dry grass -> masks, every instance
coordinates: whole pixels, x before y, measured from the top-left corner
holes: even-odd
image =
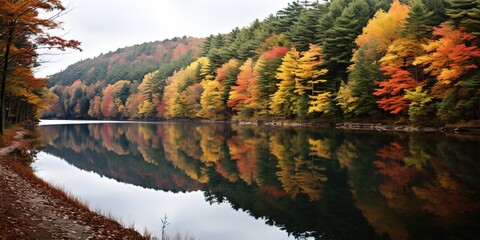
[[[21,128],[19,127],[12,127],[14,128],[10,128],[6,129],[2,137],[0,134],[0,147],[5,147],[9,145],[13,139],[16,134],[16,132]]]

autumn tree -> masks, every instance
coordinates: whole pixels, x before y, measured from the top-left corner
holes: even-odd
[[[216,81],[220,82],[223,88],[223,92],[221,96],[221,99],[224,105],[225,113],[227,118],[231,118],[231,110],[228,106],[227,101],[228,101],[230,92],[232,88],[235,84],[237,80],[237,75],[239,74],[240,70],[239,68],[241,63],[238,60],[232,59],[226,63],[222,65],[222,67],[217,70],[217,75],[215,79],[215,81]]]
[[[342,86],[337,98],[344,114],[356,116],[370,116],[374,115],[377,108],[376,98],[373,94],[374,90],[377,86],[377,81],[381,80],[383,75],[380,69],[380,60],[385,54],[389,46],[392,42],[400,37],[400,31],[404,24],[409,10],[408,6],[401,4],[398,0],[394,0],[387,12],[380,10],[378,11],[363,30],[362,34],[358,36],[355,42],[358,47],[352,58],[353,63],[350,67],[350,71],[347,84]]]
[[[229,99],[226,105],[230,107],[235,111],[237,111],[237,114],[242,117],[251,117],[251,111],[250,111],[247,103],[252,96],[252,91],[256,84],[257,78],[257,74],[254,70],[255,63],[252,59],[248,59],[241,67],[236,81],[236,85],[231,87],[232,89],[229,94]]]
[[[131,82],[126,80],[121,80],[113,84],[109,84],[103,91],[103,96],[101,106],[101,111],[103,116],[107,118],[117,118],[123,115],[125,110],[126,96],[122,93],[122,89],[130,86]]]
[[[409,108],[408,109],[408,113],[410,122],[414,123],[418,123],[429,115],[430,111],[427,111],[428,103],[432,101],[432,97],[425,91],[422,90],[422,86],[417,86],[414,91],[405,90],[405,98],[409,100],[410,100]]]
[[[279,89],[272,95],[270,105],[272,115],[278,115],[282,116],[286,118],[291,118],[293,114],[293,104],[297,97],[295,93],[295,72],[298,67],[299,52],[294,48],[287,52],[283,59],[282,63],[278,69],[278,73],[275,77],[281,81],[277,84]]]
[[[256,117],[260,117],[268,116],[269,112],[268,110],[271,96],[277,91],[279,82],[276,76],[278,67],[281,65],[283,56],[289,51],[284,47],[275,47],[263,53],[260,57],[255,67],[255,70],[258,74],[258,84],[252,91],[252,99],[250,102],[250,106],[254,109]]]
[[[0,6],[1,17],[0,20],[0,38],[1,54],[2,58],[0,62],[2,66],[1,79],[2,83],[0,91],[0,134],[3,134],[5,127],[5,96],[7,83],[7,79],[12,73],[11,69],[26,63],[30,63],[22,66],[33,66],[37,56],[37,50],[42,47],[50,48],[56,48],[62,50],[69,48],[79,49],[79,42],[72,40],[66,40],[60,37],[50,35],[49,30],[57,29],[61,27],[56,20],[66,9],[58,0],[37,0],[15,1],[2,0]],[[50,13],[55,13],[52,17],[43,18],[39,13],[40,11]]]
[[[165,108],[164,117],[169,118],[177,118],[195,114],[196,113],[187,113],[189,108],[185,104],[201,102],[199,99],[190,99],[186,98],[186,93],[183,93],[188,89],[190,91],[195,90],[188,87],[205,80],[200,78],[203,76],[208,78],[212,78],[209,71],[209,61],[207,57],[203,57],[198,59],[187,67],[175,73],[171,77],[167,79],[167,83],[163,97],[162,103],[165,103]]]
[[[86,85],[79,79],[75,81],[70,85],[64,88],[61,95],[61,99],[60,103],[65,118],[83,117],[87,114],[90,102],[86,95]]]
[[[446,120],[452,116],[452,110],[455,109],[455,104],[451,102],[455,98],[455,91],[462,90],[462,78],[473,71],[478,68],[477,62],[480,57],[480,49],[476,46],[469,46],[468,42],[476,37],[459,29],[454,28],[445,24],[443,24],[434,30],[433,34],[439,38],[436,40],[431,40],[428,44],[422,45],[427,54],[417,57],[414,63],[425,67],[424,71],[429,74],[435,77],[435,83],[431,90],[434,97],[442,101],[439,110],[439,114],[442,119]]]
[[[437,98],[441,98],[452,91],[462,76],[471,70],[479,67],[474,63],[480,56],[480,49],[475,46],[468,46],[468,41],[472,40],[474,36],[459,29],[455,29],[443,23],[439,28],[435,28],[433,34],[439,38],[438,40],[434,40],[423,46],[427,54],[417,57],[414,64],[427,66],[424,70],[425,72],[435,76],[437,81],[434,87],[433,92]]]
[[[413,91],[417,86],[421,85],[425,81],[425,77],[421,68],[414,64],[415,59],[425,53],[421,44],[426,42],[426,29],[432,28],[432,22],[422,20],[422,15],[418,12],[426,12],[420,0],[413,3],[416,11],[410,11],[406,19],[405,25],[401,31],[401,36],[390,44],[385,55],[381,60],[381,69],[387,79],[380,82],[374,93],[375,96],[381,97],[377,102],[380,108],[393,114],[405,113],[410,103],[409,99],[405,98],[405,90]]]
[[[302,53],[298,61],[298,66],[295,72],[295,88],[294,93],[298,95],[292,108],[294,114],[303,119],[307,114],[309,109],[310,99],[319,93],[322,93],[327,90],[325,83],[328,81],[324,78],[328,71],[323,65],[324,61],[322,48],[318,45],[314,44],[310,44],[308,50]]]
[[[390,77],[387,81],[380,82],[379,87],[375,89],[374,95],[383,97],[377,101],[379,107],[393,114],[398,114],[402,112],[407,109],[410,103],[409,99],[405,97],[405,90],[412,90],[416,88],[419,84],[417,81],[409,71],[399,68],[386,66],[381,68],[384,73]]]
[[[213,80],[211,81],[202,81],[202,86],[204,90],[201,96],[200,102],[202,107],[200,111],[197,114],[197,116],[207,119],[218,120],[224,120],[225,110],[222,97],[223,96],[224,88],[222,84],[219,81]]]

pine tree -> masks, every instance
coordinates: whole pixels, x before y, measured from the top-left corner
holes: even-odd
[[[211,48],[212,39],[215,37],[213,35],[209,35],[211,36],[206,37],[201,48],[201,56],[205,56],[205,58],[208,54]]]
[[[340,84],[340,79],[346,79],[347,76],[346,71],[351,59],[353,50],[355,47],[355,38],[361,33],[362,29],[367,23],[373,14],[372,10],[366,1],[359,1],[357,0],[350,3],[347,8],[344,9],[342,13],[335,21],[333,27],[327,30],[325,39],[322,47],[325,54],[325,65],[329,72],[329,79],[333,79],[329,83],[330,91],[336,92]]]
[[[450,19],[446,22],[456,27],[462,26],[466,28],[466,31],[470,33],[475,36],[480,36],[480,0],[450,0],[446,8],[446,13],[449,18]]]
[[[342,15],[335,20],[333,28],[329,29],[327,32],[328,37],[327,38],[324,45],[324,51],[329,62],[333,62],[344,65],[349,63],[352,55],[352,50],[355,46],[354,41],[356,37],[360,34],[362,29],[367,23],[371,16],[371,10],[367,3],[363,1],[353,1],[342,13]]]
[[[351,86],[351,97],[356,99],[356,101],[350,105],[351,111],[357,116],[369,116],[374,115],[375,111],[378,109],[375,96],[373,95],[374,89],[378,86],[376,82],[382,78],[382,73],[379,68],[378,56],[366,54],[369,52],[369,48],[377,48],[374,46],[370,46],[366,44],[359,49],[356,54],[356,60],[352,70],[349,76],[349,80],[348,85]]]
[[[286,8],[279,11],[278,11],[276,15],[278,20],[276,21],[274,25],[275,33],[280,34],[278,33],[288,32],[289,30],[294,24],[298,19],[304,8],[302,5],[297,2],[290,2]]]
[[[317,38],[318,44],[322,45],[328,35],[327,32],[329,29],[333,28],[335,20],[341,15],[344,9],[348,3],[345,3],[345,1],[334,0],[328,5],[328,9],[326,13],[318,19],[317,29],[316,34],[317,32],[316,40]]]
[[[411,5],[411,10],[406,20],[407,22],[403,30],[404,36],[411,36],[415,37],[418,42],[424,39],[430,38],[432,33],[435,22],[432,21],[432,17],[435,16],[433,12],[427,10],[427,9],[421,0],[414,0]]]
[[[424,4],[428,11],[433,13],[430,20],[433,25],[434,26],[438,26],[443,22],[447,21],[447,16],[445,12],[446,11],[447,1],[445,0],[422,0],[423,4]]]
[[[317,36],[316,31],[319,27],[317,26],[319,17],[325,14],[328,10],[324,5],[320,5],[313,8],[304,9],[301,13],[298,19],[288,32],[286,32],[287,39],[294,43],[298,51],[307,51],[309,48],[309,44],[317,42]]]

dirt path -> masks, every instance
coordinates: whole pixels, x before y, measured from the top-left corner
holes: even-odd
[[[68,197],[62,192],[49,186],[41,180],[35,177],[30,168],[20,163],[29,157],[22,152],[28,142],[25,138],[30,133],[25,130],[19,130],[10,142],[9,146],[0,148],[0,239],[126,239],[142,239],[141,235],[131,229],[125,229],[121,225],[98,214],[91,212],[84,206]]]

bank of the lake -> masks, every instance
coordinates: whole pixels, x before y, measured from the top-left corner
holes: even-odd
[[[32,161],[31,150],[35,141],[33,132],[20,128],[15,128],[7,131],[0,145],[0,217],[0,239],[113,239],[145,239],[140,234],[131,228],[127,228],[115,221],[91,211],[80,202],[64,193],[63,191],[51,186],[35,176],[28,164]]]
[[[253,125],[278,126],[301,127],[309,127],[334,128],[348,130],[363,130],[367,131],[370,130],[384,132],[390,131],[405,132],[435,132],[458,133],[473,134],[477,135],[480,134],[480,121],[474,121],[467,123],[449,124],[441,127],[429,125],[416,125],[396,124],[392,124],[380,122],[319,122],[297,121],[221,121],[199,120],[202,122],[213,122],[211,123],[225,122],[234,123],[242,125]]]

